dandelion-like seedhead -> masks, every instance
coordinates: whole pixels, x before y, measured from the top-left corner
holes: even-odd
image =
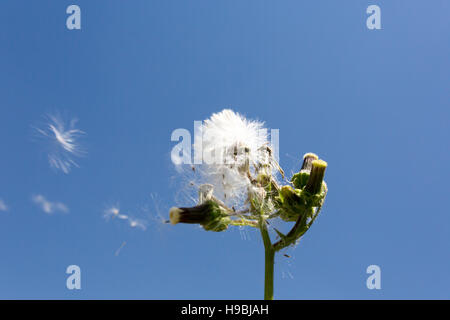
[[[193,173],[199,175],[199,184],[190,183],[198,189],[198,204],[193,207],[172,207],[169,212],[170,222],[173,224],[184,223],[201,225],[204,230],[218,232],[226,230],[230,226],[259,228],[264,243],[266,260],[265,299],[273,299],[273,269],[275,253],[282,249],[296,244],[309,229],[317,217],[324,202],[328,190],[324,178],[327,163],[311,153],[305,154],[300,171],[294,174],[287,184],[281,185],[277,176],[278,171],[284,179],[284,173],[275,159],[268,139],[267,130],[262,122],[249,120],[231,110],[222,110],[203,122],[194,144],[195,154],[201,154],[204,161],[200,168],[192,167]],[[285,234],[272,226],[278,240],[273,243],[269,231],[269,220],[276,218],[289,222],[296,222],[291,230]]]
[[[270,147],[268,131],[263,122],[250,120],[231,110],[226,109],[218,113],[213,114],[210,118],[204,121],[194,143],[194,150],[196,154],[201,154],[203,162],[198,169],[202,182],[210,184],[219,198],[227,204],[237,207],[242,207],[244,202],[248,198],[247,194],[257,170],[264,168],[272,174],[274,160],[270,154]]]
[[[323,181],[326,163],[318,158],[315,154],[305,154],[301,170],[293,176],[289,184],[281,186],[277,175],[278,171],[284,178],[284,173],[273,156],[267,133],[268,131],[263,122],[250,120],[231,110],[226,109],[206,119],[200,128],[201,134],[197,135],[194,147],[195,152],[203,154],[203,159],[212,160],[202,164],[192,171],[198,175],[198,199],[197,206],[192,208],[173,208],[169,211],[172,224],[180,223],[197,223],[205,227],[206,222],[225,222],[220,225],[236,224],[241,225],[256,225],[260,216],[273,218],[278,217],[285,221],[296,221],[301,214],[305,216],[305,223],[314,217],[309,207],[317,208],[321,206],[326,192],[326,185]],[[220,231],[227,229],[221,226]],[[215,230],[209,226],[207,230]],[[229,216],[237,219],[228,219]]]
[[[46,124],[41,128],[35,128],[41,137],[46,139],[49,144],[48,155],[48,160],[51,167],[57,170],[60,170],[68,175],[72,167],[78,167],[78,165],[73,158],[80,157],[86,153],[82,148],[79,140],[85,133],[75,127],[78,121],[75,117],[66,123],[60,115],[50,115],[52,114],[46,116]]]

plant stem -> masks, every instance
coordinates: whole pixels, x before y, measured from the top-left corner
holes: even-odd
[[[264,295],[264,300],[273,300],[273,289],[274,263],[275,251],[272,245],[269,234],[267,228],[265,220],[261,219],[260,224],[260,229],[265,249],[265,272]]]
[[[265,277],[264,298],[266,300],[273,300],[273,286],[274,278],[273,280],[274,270],[274,263],[275,249],[274,251],[271,247],[269,248],[265,248]]]
[[[264,297],[265,300],[273,300],[274,276],[274,260],[276,252],[294,243],[307,231],[314,221],[320,211],[321,207],[317,207],[316,213],[312,207],[303,212],[305,213],[299,217],[296,223],[290,231],[281,239],[275,243],[272,244],[265,219],[260,217],[259,223],[259,227],[263,241],[265,250],[265,274]],[[312,215],[311,221],[305,225],[307,215]]]
[[[231,220],[230,225],[239,226],[243,226],[258,227],[258,221],[254,220],[250,220],[242,218],[241,219]]]

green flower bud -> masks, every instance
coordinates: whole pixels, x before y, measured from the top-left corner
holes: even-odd
[[[292,176],[291,181],[292,182],[294,187],[298,189],[303,189],[306,185],[309,179],[310,173],[309,171],[305,170],[301,170],[301,171],[297,173]]]
[[[312,166],[312,162],[319,159],[317,155],[313,153],[306,153],[303,158],[303,163],[301,169],[302,170],[312,171],[311,170]]]
[[[212,200],[207,200],[202,204],[194,207],[184,208],[180,208],[174,207],[170,209],[170,220],[171,224],[183,223],[194,224],[199,224],[207,231],[214,231],[218,232],[226,230],[231,220],[225,209],[223,208],[217,203]]]
[[[298,189],[295,189],[289,186],[283,186],[280,191],[279,196],[281,206],[279,212],[281,220],[282,219],[285,221],[296,221],[299,217],[301,215],[305,212],[306,208],[306,202],[301,196],[302,192]]]
[[[312,153],[306,153],[303,158],[303,162],[301,170],[297,173],[292,176],[291,181],[296,189],[303,189],[306,185],[309,179],[313,161],[318,160],[318,156]]]
[[[312,167],[309,179],[305,187],[305,191],[313,195],[318,193],[321,192],[322,188],[323,178],[324,180],[325,171],[327,167],[327,163],[325,161],[321,160],[313,160],[312,163]]]

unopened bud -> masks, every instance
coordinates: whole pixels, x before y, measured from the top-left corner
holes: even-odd
[[[222,231],[228,228],[229,218],[225,210],[222,208],[215,202],[211,200],[207,200],[207,201],[200,205],[192,207],[181,208],[175,207],[171,208],[169,213],[170,219],[171,224],[183,223],[194,224],[199,224],[203,226],[205,230],[212,231]]]
[[[303,189],[306,185],[309,179],[310,174],[312,166],[312,162],[315,160],[318,160],[318,156],[312,153],[306,153],[303,158],[303,162],[301,170],[297,173],[292,176],[291,181],[296,189]]]
[[[302,215],[305,210],[305,206],[306,202],[301,198],[301,191],[297,189],[293,189],[292,187],[288,186],[283,186],[280,190],[279,196],[281,200],[281,207],[279,211],[281,219],[288,222],[290,221],[294,221],[298,220],[298,217]]]
[[[311,170],[312,166],[312,162],[319,159],[317,155],[313,153],[306,153],[303,158],[303,163],[301,169],[302,170],[312,171]]]
[[[313,160],[312,162],[312,166],[310,176],[306,185],[305,189],[308,193],[312,194],[316,194],[320,192],[322,188],[322,184],[327,166],[326,162],[322,160]]]

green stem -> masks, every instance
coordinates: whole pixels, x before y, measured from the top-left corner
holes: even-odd
[[[274,263],[275,251],[272,245],[269,234],[267,228],[265,220],[261,219],[260,224],[260,229],[265,249],[265,273],[264,296],[264,300],[273,300],[273,285],[274,279],[273,281],[274,271]]]
[[[242,218],[242,219],[231,220],[230,223],[230,225],[239,226],[243,226],[258,227],[258,222],[254,220],[250,220]]]
[[[265,251],[265,277],[264,298],[266,300],[273,300],[273,286],[274,278],[273,280],[274,270],[274,262],[275,252],[276,251],[271,248],[266,248]]]
[[[310,221],[305,225],[306,221],[306,216],[307,216],[306,212],[301,216],[299,218],[296,223],[293,227],[284,238],[273,244],[273,250],[278,251],[295,243],[311,226],[317,217],[322,207],[318,207],[312,217]],[[310,208],[306,210],[313,212],[314,208]]]
[[[274,265],[275,253],[280,250],[294,243],[308,230],[316,218],[321,208],[320,206],[314,214],[310,222],[306,224],[306,229],[305,227],[305,223],[307,212],[306,212],[298,219],[296,223],[290,231],[284,238],[273,244],[272,244],[265,220],[262,217],[259,222],[259,226],[264,244],[265,252],[265,273],[264,296],[264,300],[273,300],[274,276]],[[309,211],[314,210],[311,207]]]

